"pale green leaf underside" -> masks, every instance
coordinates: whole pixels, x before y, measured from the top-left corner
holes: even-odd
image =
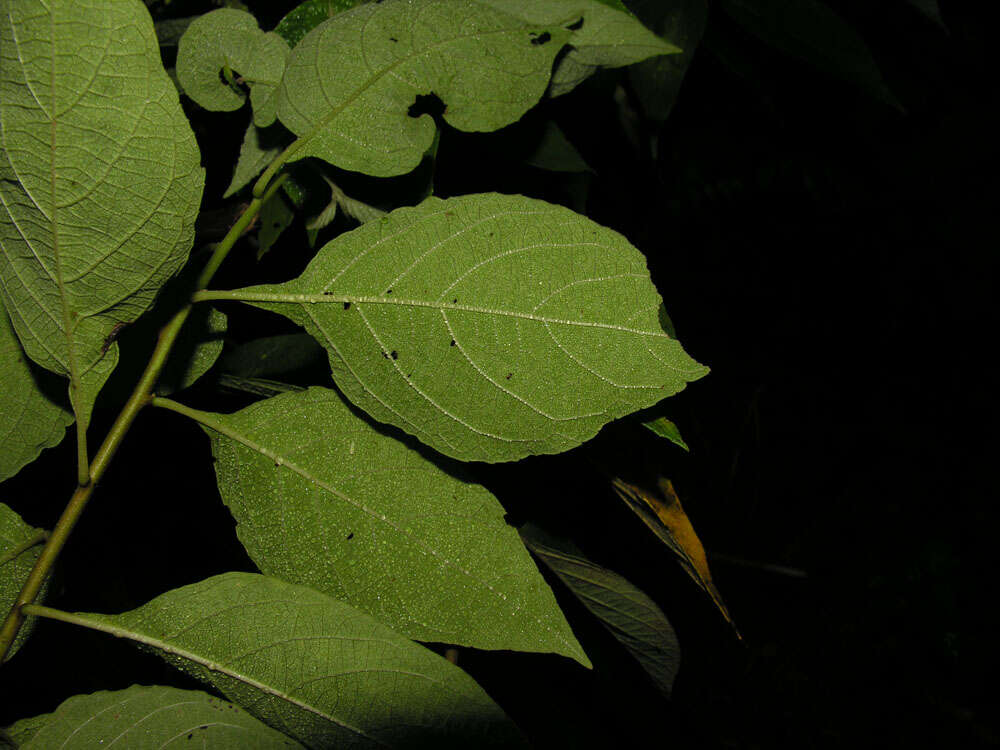
[[[407,113],[418,95],[434,93],[445,102],[444,119],[459,130],[492,131],[514,122],[539,101],[546,88],[554,58],[572,32],[555,25],[533,25],[476,0],[386,0],[339,13],[312,30],[293,50],[278,93],[278,118],[301,139],[292,158],[319,157],[339,167],[381,177],[411,172],[432,142],[436,126],[430,116],[411,117]]]
[[[669,696],[680,664],[680,647],[674,630],[664,614],[654,601],[619,574],[601,567],[582,557],[564,552],[527,539],[528,548],[561,579],[581,602],[625,647],[640,664],[664,695]]]
[[[443,453],[463,460],[510,461],[532,454],[562,452],[590,439],[607,422],[660,401],[706,373],[661,327],[657,315],[663,302],[650,280],[643,256],[622,236],[564,208],[524,197],[484,194],[442,200],[434,198],[368,223],[326,244],[298,280],[240,290],[232,295],[282,314],[301,325],[327,349],[335,382],[350,399],[378,420],[396,425]]]
[[[683,438],[676,424],[664,417],[660,417],[653,420],[642,422],[643,426],[659,436],[664,438],[686,451],[690,450]]]
[[[655,35],[630,13],[600,0],[478,0],[484,4],[498,8],[535,24],[558,24],[568,19],[582,19],[582,25],[574,31],[569,41],[571,48],[566,55],[560,58],[552,75],[550,94],[554,96],[565,94],[601,67],[623,67],[654,56],[678,53],[680,49]]]
[[[166,395],[189,387],[211,369],[221,354],[227,328],[227,319],[224,314],[213,308],[196,308],[189,317],[177,340],[165,367],[157,382],[156,392],[161,395]]]
[[[50,748],[69,750],[90,750],[101,747],[117,747],[135,750],[202,747],[217,750],[272,750],[302,748],[300,744],[269,727],[234,705],[199,691],[160,686],[133,686],[124,690],[75,696],[63,702],[54,713],[18,722],[12,729],[12,736],[20,739],[23,750],[46,750]]]
[[[38,457],[43,449],[55,446],[63,439],[67,427],[73,420],[71,413],[48,398],[39,388],[5,310],[2,299],[0,299],[0,481],[7,479]]]
[[[311,748],[351,747],[370,748],[426,746],[441,747],[516,746],[517,733],[504,714],[469,676],[443,659],[385,627],[364,613],[311,589],[252,574],[228,573],[166,593],[137,609],[118,616],[88,614],[74,615],[79,624],[128,638],[159,653],[172,664],[211,685],[260,720]]]
[[[41,542],[25,549],[26,543],[37,537],[38,530],[25,523],[17,513],[4,504],[0,503],[0,560],[10,557],[0,564],[0,612],[7,613],[15,602],[22,586],[40,554],[42,549]],[[30,619],[21,630],[14,642],[8,658],[16,652],[28,637],[34,624]],[[48,584],[38,598],[39,602],[44,599]]]
[[[138,0],[109,3],[84,3],[67,0],[6,0],[0,20],[0,204],[0,290],[17,333],[29,356],[43,367],[69,377],[71,398],[80,423],[86,426],[95,396],[117,362],[118,346],[105,341],[117,324],[134,320],[151,305],[159,287],[182,266],[191,244],[204,178],[194,137],[179,105],[177,91],[162,67],[150,16]]]
[[[245,99],[243,92],[220,79],[220,73],[226,65],[233,76],[240,76],[249,87],[255,125],[264,127],[274,122],[277,108],[276,90],[284,72],[289,46],[278,34],[262,32],[253,16],[243,11],[229,8],[221,8],[198,17],[188,28],[180,40],[177,58],[177,75],[184,92],[201,106],[212,111],[231,111],[241,107]]]
[[[312,587],[363,610],[408,638],[482,648],[561,653],[589,665],[552,595],[513,528],[504,523],[504,508],[485,487],[457,479],[391,436],[380,433],[353,414],[335,391],[316,388],[270,398],[230,415],[214,415],[209,427],[221,495],[237,522],[237,534],[263,573]]]

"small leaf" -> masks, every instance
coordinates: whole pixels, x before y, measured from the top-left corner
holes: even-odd
[[[324,178],[331,190],[331,198],[325,209],[307,224],[307,229],[318,230],[327,226],[335,219],[338,207],[342,209],[344,213],[361,223],[366,222],[385,215],[385,211],[348,196],[324,174]]]
[[[591,438],[607,422],[663,400],[706,373],[661,327],[657,315],[662,302],[650,280],[643,256],[620,235],[564,208],[522,197],[490,194],[428,200],[366,224],[327,243],[298,280],[223,294],[285,315],[303,327],[327,348],[334,379],[347,397],[378,420],[397,425],[444,454],[464,460],[511,461],[531,454],[563,452]]]
[[[875,98],[899,109],[901,105],[885,84],[880,71],[867,45],[854,29],[829,7],[818,0],[722,0],[721,5],[732,18],[764,42],[789,55],[809,63],[820,70],[854,84]]]
[[[5,617],[17,600],[21,589],[40,554],[46,537],[43,531],[29,526],[8,506],[0,503],[0,611]],[[29,617],[18,634],[8,655],[8,659],[23,645],[34,625],[34,620]],[[48,589],[47,581],[37,600],[42,601]]]
[[[264,129],[257,127],[254,123],[250,123],[244,137],[232,180],[223,197],[228,198],[236,193],[256,178],[278,155],[284,147],[283,139],[284,129],[277,126],[273,128]]]
[[[335,220],[339,206],[339,202],[335,194],[330,200],[326,207],[306,224],[306,228],[310,230],[319,230],[324,228]]]
[[[72,414],[43,393],[30,367],[5,310],[2,299],[0,299],[0,390],[0,482],[13,476],[24,466],[35,460],[44,449],[57,445],[64,438],[66,427],[73,423]]]
[[[164,71],[150,16],[139,0],[94,4],[56,0],[7,3],[0,25],[0,128],[3,150],[0,166],[0,294],[26,352],[39,365],[70,378],[70,395],[81,431],[86,429],[96,395],[118,361],[118,347],[109,337],[122,324],[134,320],[151,305],[161,285],[182,267],[191,246],[204,178],[193,133],[181,109],[175,87]]]
[[[712,579],[704,549],[693,528],[670,481],[665,479],[660,480],[661,498],[649,491],[616,478],[613,482],[614,490],[654,533],[676,556],[687,573],[710,597],[737,635],[741,637]]]
[[[326,361],[325,350],[308,334],[299,333],[281,335],[256,339],[236,347],[223,356],[219,366],[224,372],[239,376],[253,378],[270,377],[290,372]]]
[[[606,0],[483,0],[489,4],[538,25],[561,24],[568,20],[575,21],[570,27],[573,31],[569,42],[571,49],[559,60],[553,73],[549,92],[552,97],[567,93],[601,67],[622,67],[659,55],[679,53],[677,47],[657,37],[619,3]]]
[[[208,306],[198,306],[192,311],[173,348],[166,366],[161,374],[156,387],[157,394],[166,395],[186,388],[194,384],[198,379],[212,368],[222,351],[227,325],[227,320],[224,314]]]
[[[202,421],[211,436],[220,493],[237,522],[237,535],[263,573],[309,586],[365,611],[406,637],[490,649],[557,652],[590,666],[550,592],[514,531],[505,521],[502,505],[482,486],[457,479],[392,437],[382,434],[354,415],[336,392],[314,388],[261,401],[231,415],[212,415]]]
[[[131,640],[161,655],[166,661],[210,685],[262,721],[311,748],[354,747],[519,747],[520,737],[503,712],[468,675],[439,656],[402,637],[361,612],[316,591],[255,574],[229,573],[165,593],[136,610],[119,615],[50,613],[54,617]]]
[[[553,572],[588,609],[636,659],[666,697],[670,696],[675,678],[680,665],[680,648],[673,628],[662,611],[653,600],[619,574],[596,565],[585,558],[547,546],[534,538],[529,529],[522,529],[522,535],[529,550]]]
[[[415,168],[432,142],[437,128],[429,115],[412,116],[408,113],[419,95],[436,94],[446,104],[443,119],[462,131],[491,131],[514,122],[539,101],[546,88],[554,58],[572,32],[555,25],[533,25],[484,4],[481,0],[389,0],[362,5],[333,17],[313,29],[293,50],[279,90],[279,119],[300,138],[291,158],[318,157],[341,168],[376,176],[402,175]]]
[[[577,173],[590,172],[594,171],[587,163],[558,126],[549,120],[546,124],[536,149],[526,160],[529,165],[542,169],[551,171]]]
[[[661,437],[665,438],[686,451],[690,450],[685,441],[684,441],[676,424],[664,417],[660,417],[650,421],[643,422],[643,426]]]
[[[269,727],[234,705],[199,691],[159,686],[133,686],[125,690],[75,696],[63,702],[53,713],[21,721],[12,727],[12,735],[24,750],[43,750],[56,747],[66,750],[89,750],[96,747],[149,748],[189,748],[196,745],[222,750],[227,748],[265,750],[301,748],[300,744]]]
[[[262,207],[259,215],[260,229],[258,236],[258,248],[257,257],[258,261],[271,249],[281,235],[294,221],[294,213],[282,194],[276,192]]]
[[[220,79],[220,73],[227,70],[234,76],[238,74],[249,86],[255,125],[263,127],[274,123],[277,107],[276,90],[284,72],[289,50],[288,45],[278,34],[262,32],[252,15],[240,10],[221,8],[199,16],[188,28],[180,40],[177,57],[177,75],[185,93],[201,106],[212,111],[232,111],[242,107],[245,97],[239,87]]]
[[[293,48],[297,45],[307,33],[324,21],[343,11],[348,10],[368,0],[306,0],[282,18],[273,31],[278,34]]]
[[[646,116],[654,120],[663,121],[667,119],[675,103],[688,68],[706,29],[708,18],[708,0],[675,0],[667,4],[659,0],[628,0],[629,5],[646,26],[682,50],[679,54],[651,58],[638,63],[629,69],[629,77],[637,97]]]

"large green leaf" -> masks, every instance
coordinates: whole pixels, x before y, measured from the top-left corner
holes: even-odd
[[[680,49],[658,37],[618,3],[605,0],[480,0],[478,1],[508,12],[535,24],[544,25],[570,23],[573,33],[569,41],[571,48],[558,62],[552,74],[550,94],[554,96],[565,94],[591,75],[600,67],[622,67],[659,55],[678,53]]]
[[[45,540],[44,532],[28,525],[8,506],[0,503],[0,611],[6,616],[17,599],[21,589],[42,550],[42,544]],[[7,657],[11,657],[28,637],[34,624],[30,619],[19,632]],[[44,597],[48,584],[37,598],[40,602]]]
[[[237,534],[263,573],[312,587],[363,610],[407,637],[491,649],[556,652],[589,664],[552,595],[513,528],[505,524],[503,507],[489,491],[477,484],[457,479],[391,436],[382,434],[354,415],[336,392],[316,388],[270,398],[230,415],[202,415],[211,437],[220,493],[237,522]]]
[[[234,76],[238,74],[249,86],[255,125],[263,127],[273,123],[276,116],[277,100],[275,96],[289,52],[289,45],[277,34],[263,32],[249,13],[229,8],[220,8],[197,18],[185,31],[179,42],[176,67],[178,79],[185,93],[201,106],[212,111],[232,111],[242,107],[245,97],[241,88],[220,78],[220,73],[226,69]]]
[[[120,324],[132,321],[151,305],[159,287],[182,266],[191,244],[204,178],[194,137],[179,105],[177,91],[163,70],[150,16],[138,0],[94,4],[75,0],[4,0],[0,5],[0,130],[3,150],[0,168],[0,293],[27,354],[42,366],[70,378],[70,396],[81,427],[85,430],[96,395],[118,360],[118,346],[109,338]]]
[[[637,660],[663,694],[669,697],[680,663],[680,647],[674,630],[659,606],[643,592],[617,573],[599,566],[581,556],[548,546],[538,540],[528,529],[522,532],[528,547],[570,590],[581,602]]]
[[[764,42],[825,72],[854,84],[876,98],[898,108],[902,107],[885,84],[877,64],[864,40],[844,19],[819,0],[722,0],[721,5],[731,17]]]
[[[297,280],[220,294],[279,312],[300,324],[328,349],[334,379],[346,395],[376,419],[397,425],[443,453],[465,460],[512,461],[530,454],[562,452],[589,439],[608,421],[658,402],[706,373],[662,328],[657,316],[662,302],[650,280],[643,256],[620,235],[564,208],[522,197],[487,194],[441,200],[436,197],[368,223],[329,242]]]
[[[24,720],[15,724],[10,733],[24,750],[41,750],[57,747],[66,750],[88,750],[99,747],[120,747],[134,750],[168,748],[189,748],[197,746],[221,750],[229,748],[236,750],[271,750],[301,748],[300,744],[264,724],[238,707],[200,691],[161,686],[133,686],[124,690],[75,696],[66,700],[51,714]]]
[[[541,98],[546,88],[555,56],[572,32],[558,25],[532,24],[488,6],[481,0],[389,0],[363,5],[338,14],[313,29],[293,50],[278,92],[279,119],[300,138],[291,158],[317,156],[339,167],[377,176],[401,175],[415,168],[434,139],[435,125],[430,115],[412,116],[408,114],[418,95],[436,94],[447,104],[443,118],[459,130],[491,131],[516,121]]]
[[[166,593],[139,608],[121,615],[52,613],[58,618],[132,640],[156,652],[173,665],[206,682],[255,716],[310,748],[355,747],[446,747],[519,746],[519,734],[503,713],[468,675],[442,658],[395,633],[366,614],[313,590],[254,574],[228,573]]]
[[[45,395],[39,387],[0,298],[0,390],[0,482],[12,476],[25,465],[36,459],[43,449],[56,445],[63,439],[67,426],[72,423],[72,414]]]

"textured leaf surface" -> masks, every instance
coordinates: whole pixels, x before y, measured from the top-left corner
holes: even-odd
[[[134,686],[124,690],[75,696],[63,702],[54,713],[21,722],[14,726],[25,750],[64,748],[68,750],[88,750],[99,747],[117,747],[134,749],[183,748],[197,747],[266,750],[301,748],[300,744],[264,724],[235,705],[198,691],[159,686]]]
[[[901,106],[884,82],[880,71],[866,43],[850,25],[829,7],[818,0],[723,0],[721,5],[731,17],[764,42],[823,71],[854,84],[875,98],[897,107]]]
[[[544,545],[528,536],[525,542],[534,555],[556,574],[582,603],[638,661],[663,694],[669,697],[680,663],[680,648],[673,628],[660,608],[643,592],[617,573],[599,566],[581,556],[572,554]]]
[[[588,663],[552,595],[513,528],[505,524],[503,507],[484,487],[455,478],[391,436],[382,434],[354,415],[336,392],[319,387],[262,401],[231,415],[213,415],[209,423],[220,493],[237,522],[237,534],[263,573],[312,587],[363,610],[407,637],[491,649],[554,652]]]
[[[560,58],[552,75],[550,94],[555,97],[567,93],[601,67],[623,67],[654,56],[676,53],[678,48],[658,37],[619,4],[602,0],[479,0],[484,3],[503,10],[536,24],[563,24],[569,21],[582,21],[582,25],[575,29],[569,41],[571,48],[566,55]]]
[[[176,342],[169,359],[157,383],[156,390],[158,394],[165,395],[191,386],[202,376],[212,368],[222,352],[227,325],[227,320],[224,314],[210,307],[200,306],[193,310]]]
[[[518,746],[519,736],[504,714],[469,676],[437,655],[391,631],[367,615],[314,590],[254,574],[229,573],[164,594],[136,610],[117,616],[89,614],[74,615],[76,623],[128,638],[160,653],[167,661],[211,685],[256,717],[310,748],[353,747],[441,747]]]
[[[629,0],[630,7],[645,24],[663,38],[680,48],[680,54],[659,56],[642,61],[630,68],[629,75],[633,88],[646,115],[655,120],[666,120],[672,110],[688,68],[704,33],[708,19],[708,0],[674,0],[668,4],[660,0]]]
[[[240,290],[232,295],[290,317],[327,348],[335,382],[353,402],[380,421],[395,424],[443,453],[463,460],[506,461],[537,453],[559,453],[590,439],[606,422],[658,402],[706,373],[662,328],[657,318],[662,302],[650,280],[644,258],[622,236],[564,208],[522,197],[491,194],[429,200],[367,224],[326,244],[298,280]]]
[[[223,197],[227,198],[236,193],[255,179],[274,158],[281,152],[283,145],[279,136],[268,130],[262,129],[251,123],[246,131],[234,171],[232,180]]]
[[[412,170],[432,143],[436,128],[430,115],[412,117],[407,113],[418,95],[434,93],[446,103],[443,119],[462,131],[492,131],[516,121],[540,99],[546,88],[554,58],[571,32],[556,25],[531,24],[476,0],[385,0],[340,13],[316,27],[293,50],[279,90],[279,118],[301,139],[293,158],[316,156],[342,168],[377,176],[399,175]]]
[[[361,4],[368,0],[306,0],[283,17],[273,31],[278,34],[292,47],[296,46],[307,33],[324,21],[339,13]]]
[[[14,724],[5,728],[4,732],[12,743],[14,748],[19,748],[30,740],[37,732],[41,728],[48,722],[53,714],[43,714],[19,720]],[[7,746],[0,743],[0,747],[6,748]]]
[[[231,8],[220,8],[197,18],[188,28],[180,40],[177,58],[177,76],[186,94],[201,106],[212,111],[231,111],[242,107],[245,96],[238,86],[233,86],[220,78],[220,71],[227,67],[234,76],[238,74],[249,86],[255,125],[266,126],[274,122],[277,107],[276,90],[284,72],[289,50],[288,44],[277,34],[263,32],[251,14]]]
[[[294,221],[295,214],[282,192],[277,192],[263,204],[259,217],[260,227],[258,234],[258,247],[257,256],[258,260],[271,249],[283,233]]]
[[[37,457],[43,449],[55,446],[63,439],[68,425],[72,424],[72,415],[60,405],[54,402],[41,391],[0,299],[0,468],[0,482],[12,476]]]
[[[39,536],[40,530],[27,525],[16,512],[0,502],[0,611],[6,615],[17,599],[20,590],[41,552],[43,539]],[[33,621],[30,617],[22,628],[14,642],[8,658],[16,652],[28,637],[33,626]],[[38,600],[42,600],[48,587],[47,582]]]
[[[109,3],[62,0],[7,0],[0,22],[0,127],[3,151],[0,161],[0,290],[24,350],[40,365],[70,378],[70,394],[81,425],[86,426],[97,393],[118,360],[117,345],[106,340],[119,323],[132,321],[150,306],[159,287],[182,266],[190,247],[203,184],[196,141],[180,108],[176,89],[163,70],[151,20],[139,0]]]

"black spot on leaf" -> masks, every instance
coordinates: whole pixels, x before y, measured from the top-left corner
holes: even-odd
[[[449,345],[453,347],[456,346],[456,340],[452,339],[451,340]]]
[[[584,19],[581,17],[580,19],[570,24],[566,28],[569,30],[575,31],[581,29],[584,24]]]
[[[351,532],[347,535],[346,540],[350,540],[353,539],[355,533]]]
[[[505,379],[510,380],[512,376],[513,373],[507,373],[507,376],[506,374]]]
[[[391,351],[390,355],[393,360],[397,360],[398,359],[398,355],[397,351],[393,350],[394,351]]]
[[[387,290],[385,294],[388,295],[392,294],[393,290],[391,288]]]
[[[457,298],[454,298],[452,303],[455,304],[457,304],[458,301]]]
[[[540,34],[536,34],[535,32],[532,32],[532,38],[530,43],[535,46],[543,45],[551,40],[551,34],[548,32],[544,32]]]
[[[394,43],[398,42],[398,39],[393,37],[389,37],[389,41]]]
[[[345,310],[349,310],[351,306],[351,302],[348,301],[343,303],[343,309]]]

